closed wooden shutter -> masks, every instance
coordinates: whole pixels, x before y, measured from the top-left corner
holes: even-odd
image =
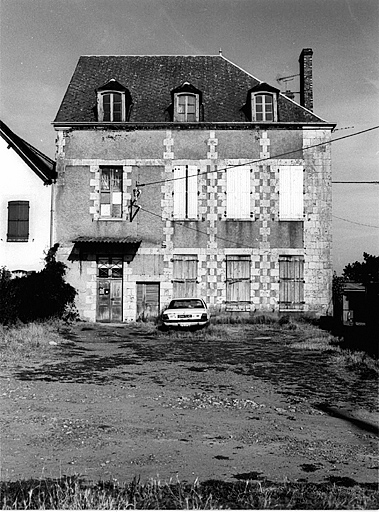
[[[227,169],[227,218],[246,219],[250,218],[250,168],[246,166]]]
[[[303,193],[303,166],[281,166],[279,169],[279,216],[280,220],[303,220],[303,210],[304,206]]]
[[[227,256],[226,261],[226,298],[227,302],[250,302],[250,274],[251,260],[250,256]]]
[[[159,316],[159,283],[137,283],[137,318],[140,319],[145,320],[149,318],[153,318]]]
[[[292,309],[296,309],[294,310],[302,309],[304,302],[304,260],[303,256],[281,256],[279,259],[279,277],[280,281],[279,292],[280,310]]]
[[[174,166],[174,218],[179,219],[197,219],[198,197],[198,190],[197,167],[192,165],[184,166]]]
[[[7,241],[28,241],[29,235],[29,201],[10,201],[8,204],[8,226]]]
[[[173,259],[173,293],[174,297],[195,297],[197,294],[197,270],[198,262],[197,255],[175,255]]]

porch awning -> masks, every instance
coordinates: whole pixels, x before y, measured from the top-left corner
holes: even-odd
[[[82,260],[87,259],[87,255],[94,254],[100,254],[109,255],[114,254],[130,255],[130,260],[132,260],[138,250],[142,240],[138,238],[130,236],[122,237],[99,237],[81,236],[72,240],[74,247],[69,258],[73,260]]]
[[[92,244],[96,243],[105,244],[122,244],[120,245],[140,244],[142,240],[138,238],[130,236],[122,237],[100,237],[80,236],[71,241],[74,243],[81,244]]]

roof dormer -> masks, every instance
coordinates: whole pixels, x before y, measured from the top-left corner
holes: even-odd
[[[274,122],[278,121],[278,100],[279,90],[263,82],[248,90],[246,104],[242,109],[246,116],[250,121],[263,122]]]
[[[177,88],[171,91],[173,112],[172,119],[175,122],[198,122],[201,120],[202,94],[198,89],[188,82],[184,82]]]
[[[132,101],[129,90],[113,78],[96,90],[97,96],[97,109],[98,121],[103,122],[123,122],[128,120]]]

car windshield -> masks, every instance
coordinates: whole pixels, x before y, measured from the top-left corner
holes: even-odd
[[[173,309],[198,308],[204,309],[204,305],[201,300],[197,299],[184,299],[186,300],[180,299],[182,300],[172,300],[169,306],[169,309]]]

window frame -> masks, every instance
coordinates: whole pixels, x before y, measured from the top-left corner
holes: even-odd
[[[303,311],[305,302],[304,297],[305,286],[304,273],[305,259],[303,255],[279,255],[279,311]],[[295,300],[297,296],[299,300]],[[294,300],[287,300],[292,298]]]
[[[105,220],[123,220],[124,210],[123,206],[124,194],[124,185],[123,166],[109,166],[103,165],[99,167],[99,211],[100,219]],[[104,181],[102,176],[106,174],[104,170],[110,173],[108,181],[109,188],[103,188]],[[119,187],[115,187],[116,176],[112,175],[116,172],[120,173]],[[107,214],[102,212],[102,206],[109,205],[109,214]],[[120,205],[120,212],[117,216],[113,214],[115,210],[114,207]],[[120,196],[117,202],[114,200],[115,194],[119,194]],[[101,200],[109,194],[109,202]]]
[[[198,271],[198,266],[199,260],[197,254],[174,254],[172,259],[173,267],[172,273],[173,293],[173,298],[193,297],[197,297]]]
[[[15,200],[13,201],[8,201],[8,211],[7,234],[7,242],[28,242],[30,233],[30,202],[26,200]]]
[[[252,121],[261,122],[276,122],[278,118],[277,117],[277,101],[276,94],[266,91],[256,91],[258,92],[251,93],[251,115]],[[268,97],[271,98],[272,112],[272,119],[267,119],[266,105],[266,101],[262,101],[262,119],[257,119],[257,98],[260,97],[264,98]]]
[[[174,122],[199,122],[200,118],[200,95],[196,93],[187,91],[177,92],[174,95]],[[188,119],[189,114],[188,109],[188,100],[185,104],[185,113],[179,113],[180,100],[183,98],[194,98],[195,106],[195,110],[194,115],[195,119],[191,120]],[[184,118],[180,118],[180,116],[184,116]]]
[[[237,254],[235,255],[226,255],[225,261],[226,269],[226,304],[229,305],[235,304],[239,310],[245,310],[247,306],[251,303],[251,271],[252,263],[250,255]],[[235,299],[232,298],[233,294],[238,294]],[[238,286],[232,286],[238,283]],[[244,299],[240,297],[244,295]]]
[[[106,90],[98,91],[98,117],[100,122],[126,122],[126,95],[124,91],[111,90],[104,89]],[[121,119],[114,120],[114,95],[121,95]],[[110,119],[104,119],[105,114],[104,103],[104,98],[109,95],[110,97]]]
[[[173,169],[173,220],[198,220],[198,199],[199,193],[198,189],[199,183],[197,166],[193,165],[175,165]]]
[[[299,165],[293,166],[288,165],[286,166],[279,166],[278,170],[279,176],[278,180],[279,194],[279,221],[304,221],[304,167]]]
[[[247,220],[252,220],[253,216],[251,204],[251,193],[252,189],[251,180],[251,168],[247,165],[226,169],[226,219]],[[243,182],[241,186],[241,181]]]

